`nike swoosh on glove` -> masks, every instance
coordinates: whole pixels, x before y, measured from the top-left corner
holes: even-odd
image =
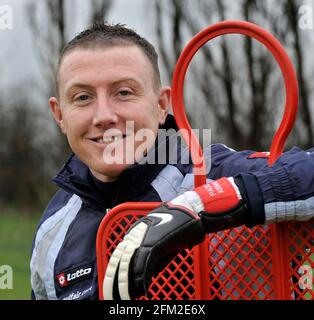
[[[146,293],[151,281],[152,276],[157,275],[183,248],[190,248],[204,240],[206,233],[225,229],[246,223],[247,208],[243,200],[239,189],[233,178],[222,178],[197,188],[192,191],[188,191],[169,202],[160,206],[144,217],[139,220],[132,226],[114,251],[108,263],[103,284],[103,295],[105,300],[119,299],[126,300],[133,299]]]

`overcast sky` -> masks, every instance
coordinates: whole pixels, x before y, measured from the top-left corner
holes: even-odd
[[[0,29],[0,70],[1,74],[0,83],[0,88],[7,88],[21,84],[30,78],[37,79],[39,76],[39,69],[36,61],[31,34],[28,25],[25,9],[30,0],[0,0],[0,6],[7,5],[11,6],[13,10],[13,30],[4,30]],[[149,5],[149,1],[141,0],[114,0],[113,6],[110,11],[108,18],[110,22],[118,23],[119,22],[124,23],[133,28],[143,36],[153,42],[151,29],[147,25],[147,5]],[[86,14],[84,3],[90,0],[73,0],[81,3],[79,10],[80,19],[81,25],[77,25],[71,30],[72,36],[84,27],[84,14]]]
[[[1,75],[0,80],[0,89],[5,93],[12,92],[9,90],[2,90],[22,85],[26,82],[32,79],[37,80],[40,78],[40,71],[36,61],[36,56],[32,38],[26,14],[25,9],[30,0],[0,0],[0,6],[7,5],[11,6],[13,10],[13,30],[2,30],[0,27],[0,71]],[[151,0],[114,0],[107,19],[111,22],[116,23],[120,22],[126,24],[153,43],[156,43],[153,30],[154,26],[153,23],[152,10],[149,10]],[[76,5],[72,8],[78,8],[74,14],[78,17],[76,25],[71,25],[69,37],[72,38],[74,35],[85,27],[86,5],[90,0],[66,0],[71,5],[74,1]],[[308,58],[312,60],[312,52],[314,37],[314,31],[310,30],[302,32],[308,36],[306,48],[309,53]],[[238,19],[234,10],[230,10],[231,14],[227,19]],[[304,0],[303,4],[310,4],[313,8],[314,0]],[[312,67],[305,69],[305,72],[312,72]],[[305,63],[311,67],[314,63]],[[44,0],[36,0],[39,2]],[[1,18],[1,10],[0,12],[0,20]]]

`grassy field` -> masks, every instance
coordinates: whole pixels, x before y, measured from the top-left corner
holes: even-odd
[[[32,241],[36,226],[39,220],[39,216],[38,215],[30,217],[25,215],[19,215],[9,209],[8,211],[0,213],[0,265],[8,265],[12,267],[13,271],[13,289],[0,289],[0,300],[9,299],[19,300],[30,299],[30,291],[31,293],[29,266],[31,247]]]

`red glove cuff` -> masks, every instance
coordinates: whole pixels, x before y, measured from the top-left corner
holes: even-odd
[[[235,183],[233,178],[227,178],[225,177],[204,185],[193,190],[200,196],[200,197],[204,205],[204,211],[208,212],[221,213],[229,210],[233,208],[238,204],[241,199],[240,192]]]

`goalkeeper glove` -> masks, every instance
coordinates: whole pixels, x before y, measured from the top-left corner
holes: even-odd
[[[104,299],[132,299],[145,294],[150,284],[152,276],[157,275],[181,249],[190,248],[200,243],[204,240],[206,233],[215,232],[243,225],[251,226],[264,222],[264,213],[260,214],[258,219],[251,214],[252,209],[241,177],[235,178],[230,177],[220,179],[196,188],[192,191],[188,191],[169,202],[163,204],[135,223],[129,230],[113,253],[108,263],[103,284]]]

